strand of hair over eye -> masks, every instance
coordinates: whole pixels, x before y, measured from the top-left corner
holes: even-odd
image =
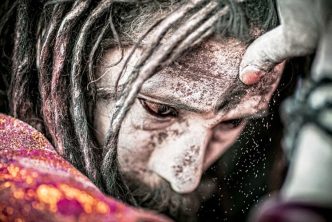
[[[43,124],[43,129],[56,147],[57,152],[63,156],[77,168],[87,175],[97,186],[107,193],[123,199],[135,204],[118,168],[117,153],[117,147],[118,135],[122,122],[133,103],[144,81],[165,65],[169,64],[177,58],[188,48],[199,43],[214,32],[218,18],[225,16],[228,11],[228,6],[222,7],[215,1],[201,0],[194,0],[183,3],[175,10],[168,15],[164,15],[152,24],[138,40],[124,62],[123,68],[119,77],[123,76],[125,83],[119,95],[110,129],[103,148],[97,144],[92,126],[96,92],[95,63],[101,52],[101,41],[108,35],[115,40],[122,51],[121,41],[114,24],[115,16],[112,11],[113,4],[149,4],[150,1],[118,1],[104,0],[100,1],[84,0],[71,1],[63,0],[42,1],[28,0],[18,0],[13,3],[16,11],[16,19],[12,69],[10,88],[9,92],[12,112],[18,118],[32,123],[31,119],[43,118],[39,122]],[[122,74],[126,68],[141,43],[148,39],[150,44],[145,47],[139,60],[133,71],[128,77]],[[178,27],[168,39],[168,35],[174,26]],[[31,8],[40,8],[39,12],[34,12]]]
[[[102,164],[102,174],[105,185],[108,192],[112,192],[114,186],[114,182],[119,175],[114,175],[110,177],[112,169],[116,167],[117,161],[117,143],[118,135],[121,124],[126,112],[127,111],[123,112],[124,110],[128,110],[130,106],[129,105],[125,106],[124,102],[126,97],[126,92],[124,88],[121,96],[116,105],[115,110],[111,123],[111,127],[106,138],[104,148],[105,153],[103,154],[104,158]],[[141,57],[141,61],[144,61],[149,58],[152,54],[154,50],[158,45],[163,37],[173,24],[174,24],[181,19],[194,8],[207,1],[202,0],[198,1],[195,1],[195,4],[187,4],[176,10],[169,16],[162,20],[157,21],[143,36],[145,37],[157,27],[157,31],[153,33],[153,38],[149,42],[149,47],[144,53]],[[140,41],[135,45],[133,49],[130,53],[121,71],[122,73],[138,46],[143,40],[145,38],[140,38]],[[132,80],[137,77],[137,72],[132,72],[129,78],[125,84],[131,88]],[[118,114],[122,111],[122,115],[120,119]],[[121,72],[120,74],[117,76],[121,76]]]
[[[112,119],[110,131],[105,144],[107,148],[102,168],[103,179],[107,181],[108,170],[114,165],[112,165],[116,156],[116,146],[118,138],[118,134],[123,120],[132,104],[134,103],[136,96],[145,80],[149,78],[160,68],[162,63],[168,63],[172,62],[170,58],[174,59],[191,46],[193,41],[197,44],[199,40],[202,40],[201,33],[206,37],[213,32],[210,30],[217,21],[219,17],[224,15],[229,11],[227,6],[220,8],[216,2],[199,0],[195,1],[191,1],[172,13],[162,21],[152,30],[148,30],[153,34],[149,41],[149,45],[143,52],[137,64],[126,80],[125,85],[117,102],[115,113]],[[174,24],[185,18],[186,15],[196,9],[195,13],[185,20],[185,23],[180,26],[165,43],[161,44],[162,39]],[[130,56],[122,70],[123,71],[134,53],[131,51]],[[133,51],[137,49],[137,46],[134,46]]]

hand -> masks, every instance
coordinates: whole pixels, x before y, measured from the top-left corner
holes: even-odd
[[[244,84],[251,85],[256,83],[277,64],[291,57],[307,55],[314,52],[317,47],[319,41],[324,32],[330,18],[332,10],[332,1],[328,0],[318,0],[314,1],[310,0],[278,0],[278,10],[280,18],[280,25],[274,29],[268,32],[257,39],[249,46],[240,65],[240,79]]]

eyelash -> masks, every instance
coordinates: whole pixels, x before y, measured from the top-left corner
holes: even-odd
[[[145,99],[139,98],[139,100],[144,109],[149,113],[154,116],[160,118],[176,118],[178,115],[178,111],[174,108],[164,104],[154,103],[155,102],[146,101]]]
[[[217,129],[220,130],[229,130],[234,129],[238,127],[244,122],[244,118],[241,118],[237,119],[233,119],[225,121],[224,121],[217,126]]]

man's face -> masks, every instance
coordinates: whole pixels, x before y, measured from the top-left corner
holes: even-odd
[[[245,125],[248,118],[259,115],[268,108],[268,102],[278,83],[284,65],[277,66],[267,79],[263,79],[260,84],[250,87],[244,87],[237,78],[239,63],[247,45],[233,39],[216,40],[211,39],[206,41],[200,46],[189,51],[170,66],[157,73],[151,78],[145,82],[134,104],[128,113],[121,127],[118,144],[118,158],[120,170],[132,181],[156,189],[168,183],[174,192],[181,194],[190,193],[198,187],[203,172],[222,155],[225,151],[238,137]],[[120,57],[120,50],[110,49],[104,55],[97,74],[103,77],[98,82],[99,91],[102,96],[98,101],[95,112],[95,126],[98,140],[102,144],[108,131],[116,100],[112,96],[115,92],[115,83],[123,64],[112,66]],[[132,58],[124,76],[128,75],[135,62]],[[125,56],[129,54],[130,49],[125,49]],[[135,56],[139,56],[140,50]],[[123,77],[120,86],[124,81]]]

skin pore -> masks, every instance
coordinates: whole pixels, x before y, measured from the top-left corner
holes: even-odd
[[[246,123],[247,119],[260,116],[266,112],[271,97],[278,84],[283,68],[283,64],[278,65],[269,75],[258,84],[253,86],[244,86],[238,79],[238,68],[247,45],[233,38],[226,38],[220,39],[210,38],[198,46],[188,51],[174,63],[160,71],[144,83],[135,103],[131,108],[122,124],[119,136],[118,147],[118,160],[120,170],[128,181],[129,187],[139,190],[138,187],[143,187],[148,190],[157,190],[161,187],[166,187],[167,191],[176,195],[184,197],[196,190],[200,183],[203,172],[211,166],[239,136]],[[95,126],[97,140],[102,144],[108,131],[116,100],[115,82],[122,67],[122,63],[113,66],[112,62],[120,58],[120,51],[116,49],[105,50],[97,74],[101,79],[97,82],[99,95],[95,111]],[[128,75],[134,63],[132,59],[124,75]],[[131,49],[126,48],[124,52],[123,62]],[[139,55],[139,49],[134,56],[135,60]],[[125,83],[120,78],[119,87]]]

